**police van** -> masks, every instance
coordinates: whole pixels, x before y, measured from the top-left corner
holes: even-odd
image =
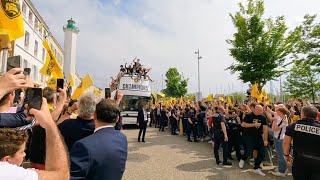
[[[138,115],[138,110],[139,106],[143,103],[147,103],[150,101],[151,97],[151,85],[150,80],[148,80],[144,78],[137,75],[132,75],[126,74],[119,78],[119,82],[118,83],[117,88],[112,91],[112,96],[116,97],[116,93],[119,89],[122,93],[123,97],[120,103],[122,125],[138,125],[137,117]],[[150,123],[150,112],[148,112],[148,123]]]

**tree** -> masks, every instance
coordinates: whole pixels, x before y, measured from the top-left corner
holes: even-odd
[[[284,83],[285,87],[285,89],[289,94],[295,98],[299,97],[302,98],[308,99],[312,99],[313,102],[315,102],[316,97],[320,90],[320,83],[317,79],[317,72],[313,69],[316,69],[309,64],[303,63],[298,62],[300,61],[296,61],[293,66],[288,77],[286,78],[287,82]]]
[[[281,75],[284,72],[278,68],[283,66],[287,57],[292,53],[294,45],[297,40],[297,33],[295,31],[288,33],[288,29],[285,23],[285,19],[282,15],[274,20],[270,19],[263,19],[262,17],[264,13],[264,4],[262,0],[249,0],[246,8],[242,3],[239,3],[240,11],[230,15],[237,31],[234,35],[234,40],[227,40],[227,43],[231,45],[230,52],[231,56],[235,58],[235,63],[234,63],[226,69],[231,70],[231,73],[239,73],[238,78],[245,82],[250,82],[251,84],[258,83],[259,91],[269,81]]]
[[[299,40],[297,44],[297,56],[296,54],[297,61],[310,64],[312,66],[317,66],[316,70],[320,73],[320,23],[316,22],[315,23],[316,15],[312,15],[312,16],[308,14],[304,16],[304,21],[301,26],[300,26],[296,28],[300,33]]]
[[[178,72],[177,68],[170,68],[166,73],[166,89],[163,90],[164,93],[169,96],[174,97],[179,97],[184,96],[188,92],[187,88],[188,84],[188,79],[184,79],[180,73]]]

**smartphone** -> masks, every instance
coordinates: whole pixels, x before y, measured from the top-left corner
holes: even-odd
[[[20,68],[21,66],[21,57],[20,55],[18,56],[9,57],[7,60],[7,71],[9,71],[14,68]]]
[[[31,68],[24,68],[24,70],[23,74],[26,76],[30,76],[31,70]]]
[[[43,92],[41,88],[28,88],[27,92],[28,108],[28,114],[30,115],[32,114],[29,114],[29,110],[32,108],[39,110],[41,109],[42,102]]]
[[[63,89],[64,89],[64,79],[57,79],[57,91],[60,89],[58,88]]]
[[[111,89],[109,88],[105,88],[105,99],[107,99],[111,98]]]

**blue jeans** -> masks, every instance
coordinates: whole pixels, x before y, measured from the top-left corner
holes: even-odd
[[[284,158],[282,144],[283,146],[283,139],[277,139],[275,138],[274,140],[276,148],[276,151],[278,159],[278,171],[281,173],[285,173],[287,166],[286,168],[286,163]]]

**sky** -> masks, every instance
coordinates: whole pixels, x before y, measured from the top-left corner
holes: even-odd
[[[189,92],[196,92],[198,84],[197,67],[197,56],[194,52],[199,49],[202,57],[200,61],[200,74],[201,90],[205,96],[210,93],[221,93],[242,92],[248,87],[239,80],[236,75],[232,75],[226,68],[232,64],[234,60],[229,54],[229,46],[225,40],[232,38],[235,30],[230,18],[229,14],[238,11],[238,2],[247,2],[243,0],[44,0],[31,0],[34,4],[50,28],[50,30],[63,47],[64,34],[62,28],[72,16],[80,30],[77,43],[77,69],[80,75],[91,74],[96,86],[102,88],[107,87],[111,77],[118,73],[120,64],[130,63],[136,57],[140,58],[144,66],[152,67],[150,75],[154,82],[152,86],[154,92],[162,89],[162,76],[171,67],[175,67],[182,73],[185,78],[189,78]],[[265,18],[284,15],[289,28],[293,28],[301,23],[305,14],[314,14],[319,12],[320,0],[265,0]],[[269,84],[265,87],[277,93],[279,82],[273,82],[271,88]]]

